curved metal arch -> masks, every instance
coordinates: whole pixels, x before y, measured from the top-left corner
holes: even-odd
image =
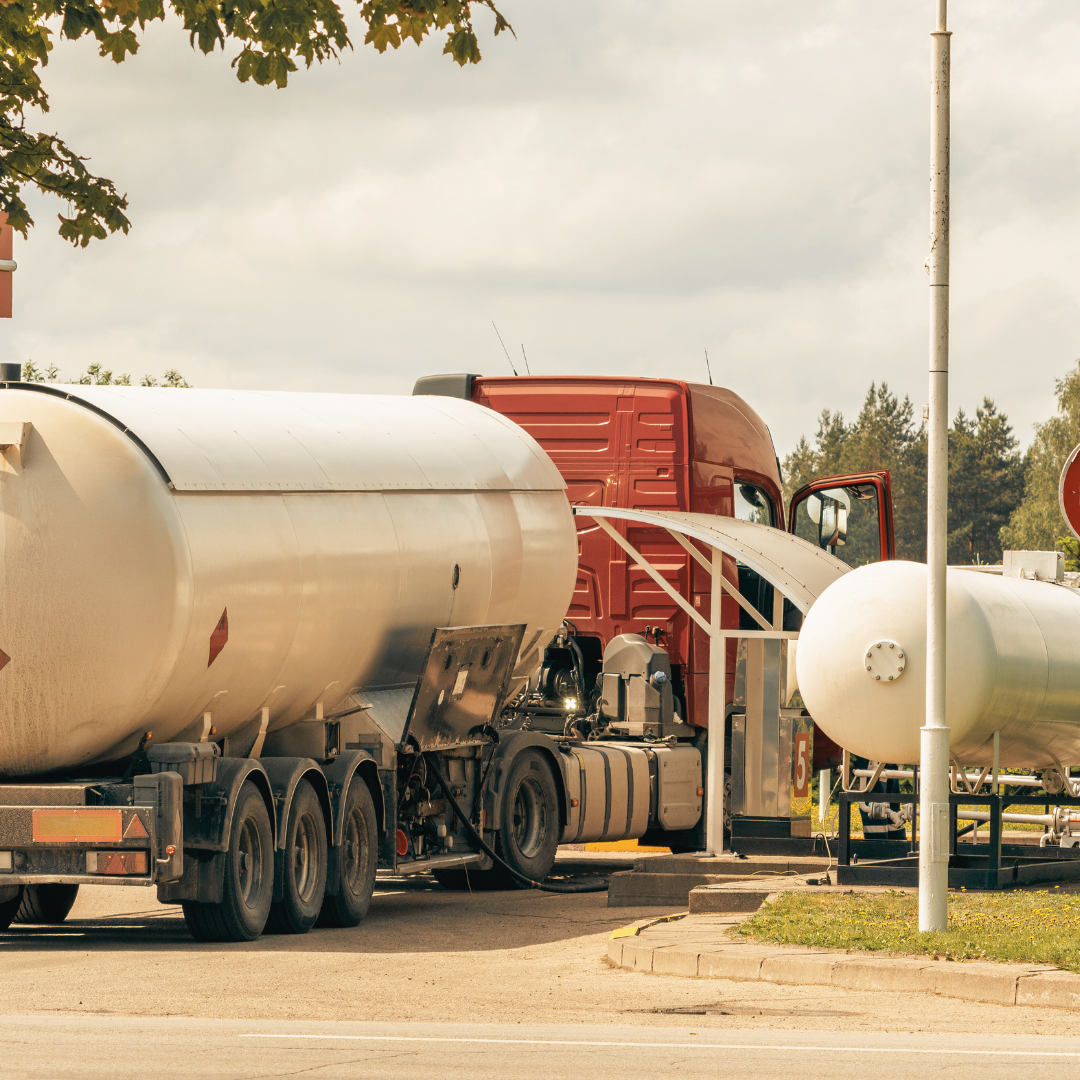
[[[776,588],[804,614],[827,587],[851,569],[848,565],[809,542],[776,528],[752,522],[700,513],[643,510],[581,505],[572,508],[575,516],[625,520],[660,529],[697,541],[734,557],[755,571]]]

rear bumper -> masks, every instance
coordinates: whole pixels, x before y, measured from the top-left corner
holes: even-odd
[[[125,806],[102,808],[94,818],[84,821],[74,815],[73,811],[84,809],[67,806],[0,806],[0,888],[7,886],[56,883],[67,884],[110,884],[151,885],[156,883],[155,807]]]

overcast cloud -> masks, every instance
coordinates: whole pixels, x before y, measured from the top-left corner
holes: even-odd
[[[639,374],[704,380],[705,347],[717,378],[759,409],[783,455],[827,405],[854,415],[871,380],[884,380],[920,407],[926,396],[926,288],[930,0],[504,0],[518,37],[493,40],[484,15],[483,64],[462,72],[433,43],[380,57],[359,44],[338,63],[299,73],[285,92],[237,84],[226,57],[194,55],[177,23],[148,31],[139,55],[117,68],[86,42],[59,44],[45,73],[54,108],[46,121],[130,196],[133,231],[77,252],[55,237],[56,204],[34,201],[38,227],[17,249],[15,319],[0,330],[0,344],[8,358],[56,364],[70,377],[95,361],[137,377],[176,366],[195,385],[407,393],[418,376],[442,371],[509,372],[490,322],[495,319],[517,363],[524,342],[533,373]],[[953,404],[973,408],[985,393],[1010,415],[1022,440],[1053,408],[1053,383],[1080,355],[1077,255],[1080,245],[1080,7],[1049,0],[953,0]]]

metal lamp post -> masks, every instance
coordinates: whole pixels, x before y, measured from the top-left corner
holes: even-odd
[[[925,726],[921,729],[919,883],[919,930],[946,930],[949,846],[949,730],[946,724],[946,640],[948,436],[949,262],[950,112],[950,35],[946,28],[947,0],[937,0],[937,28],[932,34],[931,169],[930,188],[931,216],[931,243],[927,264],[930,292],[929,409],[928,440],[927,559],[927,653]]]

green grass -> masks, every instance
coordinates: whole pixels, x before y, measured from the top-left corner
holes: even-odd
[[[932,956],[956,960],[984,960],[1050,963],[1071,971],[1080,971],[1080,894],[1047,891],[976,894],[960,893],[949,896],[949,931],[919,933],[916,896],[894,891],[877,894],[814,894],[786,892],[733,931],[737,935],[768,943]]]

